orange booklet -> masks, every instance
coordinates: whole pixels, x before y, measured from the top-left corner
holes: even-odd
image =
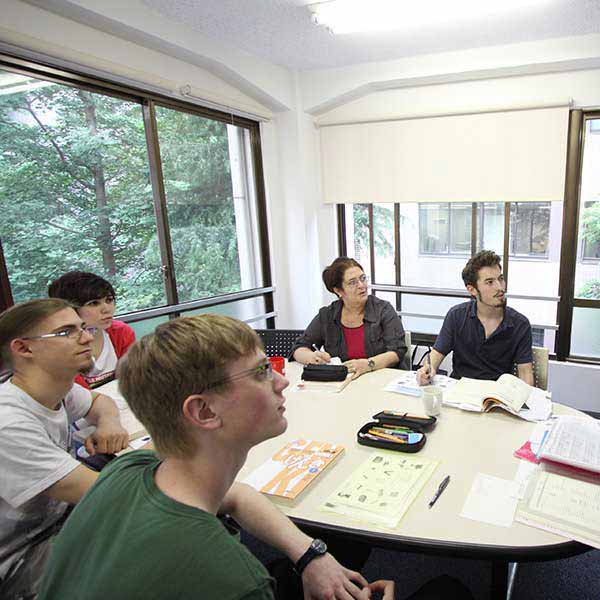
[[[261,492],[284,498],[294,499],[329,465],[344,452],[344,447],[338,444],[302,439],[297,439],[287,444],[268,460],[257,468],[248,476],[244,479],[244,483],[250,485]]]

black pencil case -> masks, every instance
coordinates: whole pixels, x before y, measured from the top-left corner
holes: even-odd
[[[417,452],[426,444],[426,436],[424,432],[432,429],[435,425],[437,421],[435,417],[422,417],[394,411],[383,411],[372,416],[375,421],[369,422],[362,426],[357,433],[357,442],[362,445],[383,449],[411,453]],[[369,435],[369,430],[375,427],[383,428],[394,425],[403,426],[409,429],[406,431],[408,440],[405,444],[384,439],[375,439],[364,436]]]
[[[348,370],[346,366],[342,365],[327,365],[329,364],[320,365],[309,364],[304,366],[301,379],[307,381],[344,381],[348,374]]]

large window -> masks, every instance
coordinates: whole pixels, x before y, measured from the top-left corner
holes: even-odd
[[[511,239],[510,252],[512,256],[533,257],[547,257],[549,245],[549,232],[551,207],[549,202],[525,202],[511,204],[510,208],[511,230]]]
[[[152,309],[152,317],[193,309],[204,310],[212,298],[239,308],[237,316],[251,320],[272,310],[264,203],[256,177],[260,172],[260,157],[253,152],[258,137],[258,124],[251,121],[110,86],[79,77],[76,84],[71,74],[53,71],[52,78],[14,66],[8,60],[0,63],[0,229],[3,305],[46,295],[47,284],[64,272],[75,269],[92,271],[109,279],[117,290],[120,313]],[[254,296],[259,303],[241,301]]]
[[[437,335],[444,316],[451,306],[468,299],[460,274],[473,249],[492,249],[504,259],[503,269],[507,275],[511,306],[528,316],[534,328],[535,343],[554,350],[559,283],[562,203],[404,203],[396,205],[345,205],[346,248],[360,247],[363,266],[371,264],[373,289],[377,295],[390,301],[402,315],[405,327],[416,334]],[[385,221],[381,217],[383,213],[389,215]],[[536,279],[535,291],[530,285]]]
[[[478,236],[478,247],[487,248],[497,244],[496,238],[498,234],[502,235],[502,227],[497,227],[503,218],[502,204],[492,203],[429,203],[419,205],[419,246],[421,254],[441,255],[445,254],[469,256],[471,251],[472,217],[474,210],[477,218]],[[550,202],[533,202],[529,203],[519,202],[510,205],[510,255],[515,256],[544,258],[548,256],[549,231],[551,207]]]
[[[583,143],[581,163],[580,191],[578,200],[579,214],[578,232],[576,243],[578,248],[574,282],[574,297],[572,301],[572,326],[570,342],[570,354],[577,356],[600,359],[600,260],[600,172],[600,114],[592,114],[584,116],[582,127],[583,133]]]

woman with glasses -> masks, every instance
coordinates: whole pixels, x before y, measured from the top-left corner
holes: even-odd
[[[321,364],[330,362],[332,357],[339,357],[352,373],[354,379],[367,372],[388,367],[394,367],[400,364],[407,350],[404,340],[404,332],[401,320],[390,303],[369,294],[367,277],[361,266],[356,260],[346,257],[339,257],[323,271],[322,277],[327,290],[336,295],[338,299],[328,306],[321,308],[318,314],[311,322],[303,334],[296,342],[292,350],[292,359],[304,364]]]
[[[73,271],[66,273],[51,283],[48,289],[48,296],[66,300],[74,305],[86,328],[95,329],[91,346],[94,365],[89,371],[77,377],[75,381],[86,388],[96,387],[113,379],[118,360],[135,340],[135,333],[127,324],[114,319],[115,307],[115,291],[111,284],[101,277],[89,272]]]

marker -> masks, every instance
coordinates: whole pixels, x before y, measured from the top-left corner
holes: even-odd
[[[361,434],[364,435],[369,435],[369,438],[372,439],[371,435],[372,436],[379,440],[383,439],[397,443],[404,444],[408,443],[408,440],[403,440],[395,436],[369,430],[369,434]]]
[[[429,508],[433,508],[432,507],[436,502],[447,486],[450,481],[450,477],[451,476],[447,475],[440,484],[437,490],[432,499],[429,503]]]

